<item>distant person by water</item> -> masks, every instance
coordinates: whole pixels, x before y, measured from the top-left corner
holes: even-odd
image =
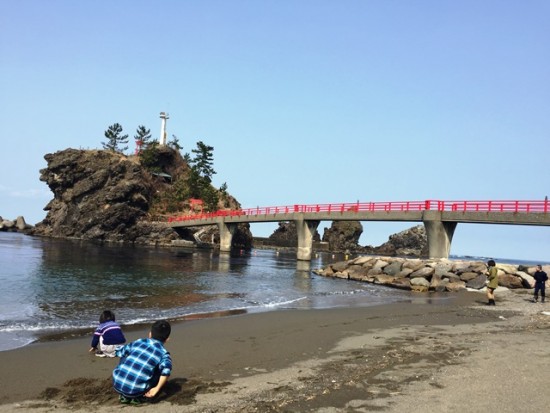
[[[494,292],[498,285],[498,272],[495,261],[491,259],[487,263],[488,268],[488,272],[487,276],[488,280],[487,291],[488,305],[495,305],[495,299]]]
[[[119,324],[115,320],[115,315],[111,310],[106,310],[101,313],[99,320],[99,325],[94,332],[89,352],[95,352],[95,355],[99,357],[115,357],[115,352],[116,348],[124,344],[126,341],[125,337]]]
[[[544,303],[545,301],[545,285],[548,278],[547,273],[542,270],[542,265],[537,265],[536,270],[533,276],[535,280],[534,297],[534,303],[538,302],[539,291],[540,292],[541,298],[541,302]]]

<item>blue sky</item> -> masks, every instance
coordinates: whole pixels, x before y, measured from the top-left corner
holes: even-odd
[[[0,0],[0,137],[3,155],[0,164],[0,216],[11,220],[22,214],[31,225],[45,218],[44,206],[54,197],[45,184],[39,181],[39,170],[47,165],[43,155],[68,148],[101,148],[106,128],[117,121],[132,138],[138,125],[146,125],[157,138],[160,131],[159,111],[169,111],[168,136],[176,135],[187,153],[200,141],[214,147],[215,186],[225,183],[243,207],[362,201],[477,200],[541,200],[550,195],[548,154],[550,149],[550,25],[550,1],[471,0],[257,1],[128,1]],[[550,228],[462,224],[456,229],[450,253],[550,261]],[[380,245],[391,235],[414,224],[365,223],[361,244]],[[257,224],[250,227],[255,236],[268,236],[275,227]]]

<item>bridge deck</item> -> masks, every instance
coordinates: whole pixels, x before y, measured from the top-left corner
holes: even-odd
[[[537,225],[546,226],[550,225],[550,202],[546,200],[542,201],[439,201],[429,200],[416,202],[380,202],[329,204],[299,205],[276,207],[261,207],[231,211],[224,210],[211,213],[205,213],[169,218],[168,225],[172,227],[184,227],[210,225],[220,223],[245,223],[276,222],[298,220],[337,221],[338,220],[422,222],[428,220],[463,223],[507,224],[514,225]]]

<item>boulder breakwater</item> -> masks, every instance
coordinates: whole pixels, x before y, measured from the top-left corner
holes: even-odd
[[[0,231],[23,232],[32,228],[32,225],[27,224],[23,216],[19,216],[14,220],[5,219],[0,216]]]
[[[487,277],[487,267],[485,262],[479,261],[459,261],[444,259],[411,259],[395,257],[371,256],[361,256],[350,260],[332,263],[321,269],[312,270],[314,273],[321,276],[368,282],[396,288],[421,292],[434,291],[440,292],[451,291],[458,291],[466,289],[475,289],[479,290],[485,288]],[[528,289],[534,287],[534,278],[535,266],[504,264],[497,263],[499,286],[511,289]],[[542,269],[550,274],[550,265],[545,265]]]

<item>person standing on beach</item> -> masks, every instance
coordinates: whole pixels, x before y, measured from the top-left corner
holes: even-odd
[[[152,326],[148,338],[139,339],[120,348],[116,351],[116,355],[122,358],[112,374],[114,388],[119,394],[120,402],[126,404],[140,404],[155,397],[168,380],[172,369],[172,362],[170,354],[164,347],[169,338],[171,331],[171,327],[168,321],[158,320]]]
[[[494,292],[498,285],[498,272],[495,261],[491,259],[487,263],[488,268],[488,272],[487,276],[488,280],[487,291],[488,305],[495,305],[495,299]]]
[[[538,298],[539,290],[541,295],[541,302],[544,303],[545,301],[545,284],[548,279],[547,273],[543,271],[541,265],[537,265],[536,270],[533,276],[535,280],[534,297],[534,303],[538,302]]]
[[[99,321],[100,323],[94,332],[89,352],[95,352],[96,356],[101,357],[115,357],[115,351],[117,347],[123,345],[126,341],[125,337],[119,324],[115,322],[115,314],[111,311],[105,309],[100,316]]]

